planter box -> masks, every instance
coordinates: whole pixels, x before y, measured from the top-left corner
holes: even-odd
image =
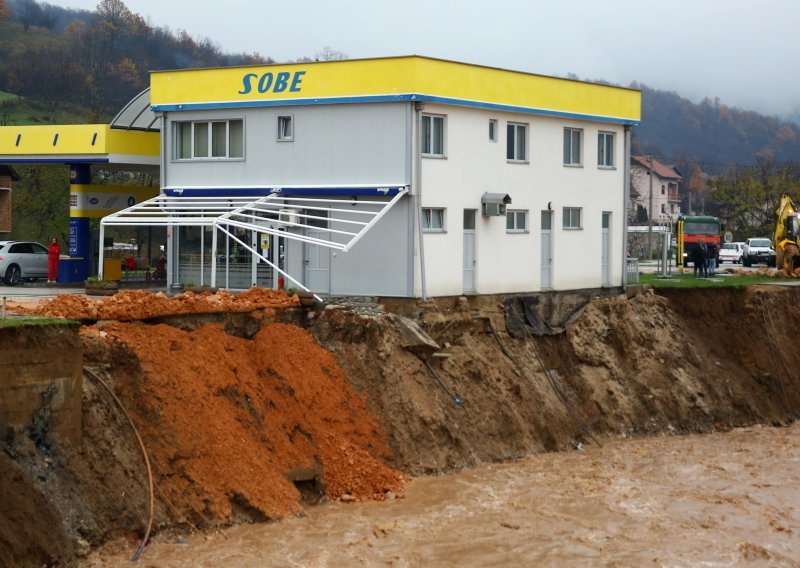
[[[193,292],[196,294],[200,294],[205,292],[216,293],[219,291],[219,287],[203,286],[193,286],[184,288],[184,292]]]
[[[110,296],[116,294],[119,288],[119,284],[116,282],[90,282],[85,284],[85,292],[87,295],[102,296]]]

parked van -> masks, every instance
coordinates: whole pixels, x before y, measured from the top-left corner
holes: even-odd
[[[719,255],[719,261],[720,265],[724,262],[731,262],[735,264],[741,263],[744,249],[744,242],[733,242],[731,243],[722,243]]]

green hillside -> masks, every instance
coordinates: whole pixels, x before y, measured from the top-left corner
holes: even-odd
[[[89,109],[72,104],[62,104],[56,110],[52,119],[47,105],[34,97],[23,97],[0,90],[0,125],[4,126],[17,125],[62,124],[86,123],[89,116]]]
[[[5,58],[25,50],[38,49],[53,47],[64,47],[68,39],[61,33],[35,26],[30,26],[26,32],[22,23],[0,19],[0,55]]]

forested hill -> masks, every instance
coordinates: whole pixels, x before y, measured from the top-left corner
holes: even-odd
[[[656,90],[642,85],[633,85],[642,90],[643,107],[641,124],[634,130],[634,153],[654,153],[664,163],[698,163],[704,172],[712,174],[722,174],[732,165],[753,165],[758,157],[770,158],[776,162],[796,162],[800,160],[800,139],[797,124],[772,116],[767,116],[751,111],[730,107],[717,100],[705,99],[697,105],[673,92]]]
[[[67,9],[31,0],[0,0],[0,124],[10,124],[83,120],[87,122],[108,121],[136,94],[147,87],[149,70],[274,62],[270,57],[257,54],[227,54],[210,39],[195,39],[184,32],[156,26],[128,9],[122,0],[100,0],[94,12]],[[661,91],[640,85],[632,85],[643,90],[642,124],[634,129],[634,153],[653,153],[661,162],[676,164],[687,170],[699,168],[708,174],[723,174],[731,164],[753,164],[760,157],[779,163],[800,161],[800,143],[797,125],[781,119],[727,106],[717,101],[705,100],[697,105],[673,92]],[[314,57],[319,59],[340,58],[342,54],[326,50]],[[37,101],[35,105],[24,113],[18,109],[26,102]],[[61,112],[70,107],[71,113]]]
[[[42,101],[45,116],[23,117],[22,122],[56,121],[58,110],[66,105],[76,105],[86,110],[84,121],[108,121],[134,96],[149,85],[148,72],[154,70],[273,62],[270,58],[257,54],[225,54],[211,39],[195,39],[183,31],[174,32],[166,27],[155,27],[140,15],[130,11],[121,0],[101,0],[93,12],[66,9],[33,0],[0,0],[0,91]],[[0,119],[9,124],[14,123],[19,114],[4,108]],[[0,96],[5,108],[13,100]]]

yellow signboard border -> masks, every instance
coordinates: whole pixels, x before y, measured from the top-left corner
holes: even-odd
[[[151,104],[154,111],[172,111],[254,107],[278,105],[297,105],[420,100],[519,112],[583,118],[630,124],[637,124],[641,117],[641,93],[637,90],[416,56],[403,57],[240,67],[152,72],[151,78]]]

